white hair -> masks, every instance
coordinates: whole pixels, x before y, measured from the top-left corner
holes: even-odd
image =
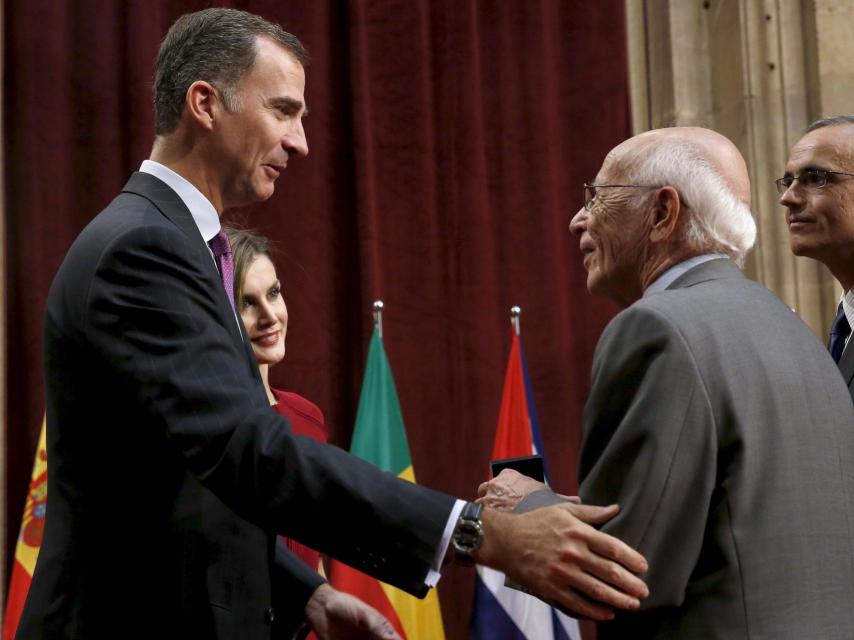
[[[648,146],[623,168],[627,179],[632,184],[670,186],[674,187],[690,211],[684,238],[691,246],[704,252],[724,253],[742,267],[747,252],[754,244],[756,236],[756,224],[749,207],[736,196],[720,175],[709,163],[695,146],[686,142],[665,139]]]

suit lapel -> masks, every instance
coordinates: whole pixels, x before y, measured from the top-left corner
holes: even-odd
[[[854,346],[849,341],[838,364],[844,379],[847,386],[850,386],[854,377]]]
[[[237,316],[239,329],[242,340],[242,345],[245,355],[252,365],[250,368],[252,369],[253,375],[260,384],[261,380],[260,373],[254,353],[252,349],[250,340],[246,332],[245,327],[239,314]]]
[[[196,248],[201,268],[213,278],[215,282],[221,283],[221,277],[214,262],[210,257],[210,252],[189,210],[174,190],[154,176],[143,172],[137,172],[132,175],[122,191],[135,194],[148,199],[167,218],[183,231]],[[235,315],[223,286],[219,286],[214,296],[223,322],[236,342],[249,357],[250,361],[254,364],[254,356],[248,346],[243,327],[238,315],[238,323],[235,322]]]

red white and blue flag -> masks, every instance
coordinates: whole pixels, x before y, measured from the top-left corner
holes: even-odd
[[[504,586],[505,578],[503,573],[478,565],[471,628],[475,640],[581,640],[577,621],[559,612],[537,598]],[[519,337],[513,330],[512,342],[505,380],[492,459],[501,459],[538,454],[542,456],[545,471],[545,457],[528,373]]]

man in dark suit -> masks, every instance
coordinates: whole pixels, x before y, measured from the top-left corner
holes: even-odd
[[[296,38],[255,15],[227,9],[212,9],[182,17],[170,29],[158,55],[155,80],[156,137],[152,153],[114,201],[88,225],[73,244],[51,287],[45,318],[45,362],[47,397],[50,504],[41,552],[18,633],[18,638],[270,638],[281,613],[302,609],[322,637],[388,637],[377,615],[337,595],[275,546],[276,533],[283,533],[412,593],[423,595],[436,581],[449,544],[455,556],[493,566],[547,598],[595,618],[608,618],[612,607],[637,607],[647,588],[633,573],[646,570],[642,556],[591,526],[612,518],[617,507],[556,507],[537,517],[513,516],[478,507],[392,477],[338,449],[292,435],[287,421],[270,409],[238,315],[231,306],[231,255],[218,221],[224,209],[268,198],[290,158],[306,155],[303,48]]]
[[[854,401],[854,349],[847,347],[854,317],[854,196],[854,116],[836,116],[819,120],[808,127],[803,137],[791,149],[784,176],[776,181],[781,203],[788,209],[787,221],[792,252],[796,255],[810,257],[823,263],[838,281],[844,293],[837,309],[837,314],[829,333],[828,348],[841,371]]]
[[[614,621],[600,625],[599,638],[711,638],[850,639],[854,622],[854,535],[854,410],[834,364],[810,330],[774,295],[742,274],[739,267],[755,236],[746,167],[737,149],[724,137],[705,129],[675,128],[649,132],[624,142],[609,153],[593,185],[585,185],[585,205],[572,220],[570,230],[579,237],[591,293],[609,297],[624,308],[605,329],[596,350],[579,464],[580,496],[586,501],[619,501],[623,511],[601,528],[635,546],[651,560],[647,579],[651,594],[637,612],[620,612]],[[558,500],[531,480],[509,475],[484,488],[487,503],[497,503],[509,490],[529,495],[518,507],[523,510]]]

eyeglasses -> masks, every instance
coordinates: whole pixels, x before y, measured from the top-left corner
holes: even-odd
[[[617,184],[593,184],[583,183],[583,194],[584,208],[589,211],[592,207],[596,194],[596,190],[600,188],[650,188],[648,189],[659,188],[655,185],[639,185]]]
[[[833,175],[854,176],[852,173],[841,172],[818,169],[807,169],[796,176],[788,175],[774,181],[779,195],[783,195],[791,186],[796,179],[802,187],[808,189],[818,189],[824,187],[827,183],[827,175]]]

